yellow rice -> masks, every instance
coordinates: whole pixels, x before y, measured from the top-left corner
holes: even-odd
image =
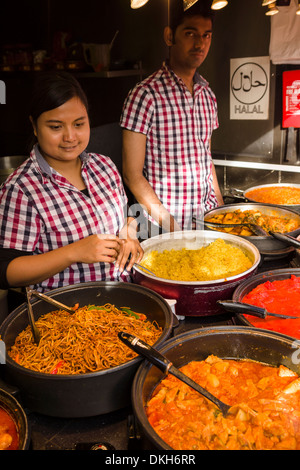
[[[152,251],[144,257],[141,264],[149,269],[159,277],[167,279],[182,281],[206,281],[227,278],[241,273],[251,268],[253,263],[248,257],[240,248],[227,243],[222,239],[218,239],[206,246],[193,250],[184,248],[177,250],[173,249],[164,251],[160,253],[157,251]]]

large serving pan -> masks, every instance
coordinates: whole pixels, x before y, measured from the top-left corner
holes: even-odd
[[[247,201],[252,202],[259,202],[252,199],[251,199],[247,196],[252,190],[257,189],[272,187],[285,187],[300,188],[300,184],[288,183],[274,183],[272,184],[268,184],[250,187],[245,190],[232,189],[230,192],[233,196],[242,198]],[[300,205],[298,204],[283,204],[282,207],[293,210],[300,213]]]
[[[122,365],[98,372],[78,375],[53,375],[36,372],[20,366],[7,355],[6,364],[2,366],[4,370],[4,381],[18,388],[24,405],[31,410],[47,415],[61,417],[88,417],[108,413],[122,408],[130,404],[130,391],[133,377],[142,359],[138,357]],[[102,305],[106,303],[113,303],[116,307],[129,306],[134,310],[146,314],[150,321],[156,321],[163,331],[156,345],[165,341],[170,335],[173,325],[173,314],[167,302],[158,294],[146,288],[132,284],[113,282],[92,282],[52,290],[48,295],[65,304],[71,306],[78,302],[80,306],[91,304]],[[28,325],[27,306],[23,304],[11,313],[2,324],[0,330],[0,335],[6,346],[7,352],[14,343],[16,336]],[[36,320],[43,314],[56,310],[44,300],[37,300],[32,302],[33,313]]]
[[[236,302],[242,302],[243,298],[257,286],[268,281],[273,282],[288,279],[293,275],[300,278],[300,268],[286,268],[263,272],[254,276],[250,279],[243,282],[235,289],[232,296],[232,300]],[[300,339],[300,319],[287,319],[280,322],[280,331],[293,337]],[[242,313],[237,311],[236,316],[238,324],[254,327],[254,325],[251,321],[251,317],[246,316]],[[266,320],[259,320],[260,327],[277,331],[276,326],[278,326],[278,322],[274,323],[271,317],[267,317]],[[253,317],[252,321],[258,325],[257,318]],[[289,301],[287,292],[287,305]],[[293,315],[292,309],[289,313]]]
[[[28,450],[30,443],[30,433],[28,423],[27,416],[23,408],[19,402],[14,396],[4,389],[0,388],[0,408],[4,409],[10,416],[13,420],[15,424],[18,435],[18,448],[14,450]]]
[[[287,234],[296,238],[300,233],[300,214],[295,211],[281,206],[258,203],[241,203],[239,204],[230,204],[218,207],[205,213],[204,220],[206,221],[210,218],[216,215],[238,210],[242,211],[251,210],[259,210],[263,215],[280,217],[292,219],[299,223],[299,229],[298,229]],[[244,236],[242,237],[255,245],[261,253],[270,253],[285,249],[290,245],[271,236],[254,236]]]
[[[232,293],[239,283],[251,276],[256,272],[260,261],[260,255],[258,250],[252,243],[240,237],[224,233],[212,231],[191,231],[174,232],[156,236],[146,240],[140,243],[146,256],[151,251],[156,250],[160,252],[164,250],[188,248],[186,249],[198,249],[209,244],[218,238],[222,238],[227,242],[242,249],[253,262],[252,267],[241,274],[224,279],[220,279],[211,281],[191,282],[169,280],[157,277],[147,273],[137,266],[134,266],[133,273],[134,282],[157,292],[165,298],[176,300],[176,314],[183,316],[207,316],[219,314],[222,310],[216,301],[231,298]]]
[[[282,364],[299,374],[300,370],[299,361],[294,361],[295,353],[294,340],[286,336],[263,330],[243,326],[231,327],[203,328],[187,332],[169,340],[158,348],[160,352],[168,358],[177,368],[195,360],[204,360],[208,355],[212,354],[224,359],[249,359],[276,366]],[[145,411],[145,407],[154,389],[163,377],[163,373],[159,369],[152,365],[148,361],[144,361],[138,370],[133,382],[132,392],[131,396],[133,409],[143,436],[147,438],[156,449],[167,450],[172,450],[156,433],[149,423]]]

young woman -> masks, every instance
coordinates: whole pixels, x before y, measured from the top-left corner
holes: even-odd
[[[120,175],[112,161],[107,157],[85,152],[90,135],[87,99],[77,80],[71,75],[64,73],[51,73],[43,78],[36,87],[32,101],[30,118],[37,141],[32,150],[30,156],[5,182],[0,191],[0,288],[27,286],[43,291],[67,285],[91,281],[128,279],[128,274],[133,264],[141,259],[143,252],[136,237],[136,225],[134,219],[124,217],[127,201]]]

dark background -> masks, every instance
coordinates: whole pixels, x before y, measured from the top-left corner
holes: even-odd
[[[136,10],[130,9],[130,0],[42,0],[15,1],[1,0],[2,22],[0,32],[0,46],[3,50],[8,44],[29,45],[33,50],[46,48],[48,58],[52,58],[57,35],[64,31],[68,36],[68,46],[84,43],[109,43],[118,29],[119,33],[111,50],[111,69],[134,69],[141,61],[144,77],[156,70],[167,56],[167,50],[163,41],[163,28],[168,22],[168,0],[151,0],[142,8]],[[212,147],[215,157],[274,163],[282,163],[285,131],[281,129],[281,79],[283,71],[297,66],[271,66],[270,113],[268,120],[247,121],[229,120],[229,86],[230,58],[269,56],[270,18],[265,15],[266,7],[262,7],[262,0],[229,0],[228,6],[216,13],[211,51],[199,71],[209,82],[216,95],[218,103],[220,127],[213,135]],[[38,72],[19,71],[1,72],[0,77],[6,84],[6,104],[0,107],[0,156],[11,155],[27,155],[31,132],[28,117],[29,96],[34,77]],[[118,122],[124,100],[129,90],[141,77],[136,74],[124,77],[107,78],[95,73],[91,67],[75,73],[89,97],[92,128],[97,128],[106,124]],[[241,170],[240,174],[245,186],[249,185],[249,172]],[[254,169],[254,178],[263,180],[270,172],[257,174]],[[291,180],[300,179],[297,173],[288,173],[284,175]]]

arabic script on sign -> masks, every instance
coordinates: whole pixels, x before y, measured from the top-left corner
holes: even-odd
[[[259,58],[237,59],[231,59],[230,101],[231,102],[230,113],[231,119],[268,119],[269,91],[269,57],[257,57]]]
[[[253,63],[246,63],[239,66],[234,73],[232,78],[231,87],[233,93],[236,99],[243,104],[255,104],[263,97],[266,92],[268,85],[267,77],[264,69],[257,64]]]

